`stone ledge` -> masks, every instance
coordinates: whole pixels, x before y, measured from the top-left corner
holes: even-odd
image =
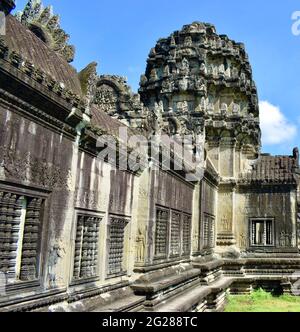
[[[222,268],[224,264],[224,261],[222,260],[213,260],[215,261],[207,262],[199,262],[195,261],[192,263],[195,268],[197,268],[201,269],[201,272],[209,272],[218,268]]]
[[[133,295],[125,296],[122,298],[117,300],[116,302],[112,302],[111,304],[96,308],[91,312],[121,312],[132,311],[136,309],[138,307],[142,305],[145,300],[145,296],[139,296],[132,294]]]
[[[173,287],[190,279],[200,276],[200,270],[198,269],[188,268],[190,269],[186,271],[182,271],[173,269],[170,269],[174,271],[161,271],[157,273],[153,273],[152,277],[143,277],[136,282],[136,283],[132,285],[133,290],[138,294],[154,294],[160,291],[163,291],[171,287]],[[172,273],[177,273],[173,276]]]
[[[207,302],[208,297],[212,297],[213,299],[217,298],[219,294],[226,291],[230,287],[234,280],[233,278],[223,278],[215,283],[214,285],[208,286],[197,286],[193,287],[189,290],[170,299],[167,304],[162,304],[156,307],[154,311],[161,312],[187,312],[194,308],[199,306],[202,302]],[[207,304],[204,303],[203,310]]]

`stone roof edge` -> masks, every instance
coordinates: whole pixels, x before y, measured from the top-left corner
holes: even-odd
[[[5,42],[4,38],[0,36],[0,60],[4,60],[13,67],[17,69],[27,76],[31,80],[39,84],[40,84],[51,92],[55,93],[59,98],[61,98],[73,107],[77,108],[84,114],[87,108],[87,104],[86,100],[65,87],[64,83],[56,81],[53,77],[41,70],[37,68],[35,68],[34,64],[29,61],[16,52],[9,49],[9,48]]]

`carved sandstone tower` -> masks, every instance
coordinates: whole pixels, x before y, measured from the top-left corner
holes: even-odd
[[[252,161],[258,158],[260,150],[260,142],[261,134],[259,124],[259,113],[257,91],[252,78],[252,70],[243,44],[232,41],[225,35],[218,35],[213,25],[196,22],[190,25],[184,26],[182,30],[174,32],[169,38],[160,39],[148,56],[146,73],[141,78],[140,88],[141,100],[152,112],[160,111],[161,125],[161,130],[170,134],[205,134],[205,144],[206,156],[220,176],[217,215],[217,246],[222,247],[235,245],[234,228],[235,223],[234,216],[235,189],[238,175],[247,171]]]

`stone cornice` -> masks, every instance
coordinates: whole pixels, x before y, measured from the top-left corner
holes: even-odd
[[[280,193],[284,192],[285,193],[289,193],[293,190],[298,188],[297,187],[296,183],[243,183],[239,181],[237,184],[237,191],[241,193],[249,192],[260,193],[272,193],[276,192]]]
[[[68,136],[73,139],[77,136],[77,132],[75,128],[60,120],[54,117],[27,103],[15,96],[0,88],[0,98],[2,105],[7,105],[7,108],[11,109],[27,118],[43,125],[54,131],[59,133],[64,132],[66,136]]]
[[[39,91],[42,91],[47,94],[52,98],[55,96],[64,101],[71,108],[75,108],[84,113],[86,109],[87,105],[86,101],[71,91],[65,88],[64,84],[62,82],[58,82],[49,75],[41,70],[35,67],[32,63],[25,59],[19,54],[9,49],[5,42],[5,37],[0,37],[0,68],[3,69],[5,68],[7,72],[12,73],[16,78],[21,79],[28,84],[37,87],[38,84]]]

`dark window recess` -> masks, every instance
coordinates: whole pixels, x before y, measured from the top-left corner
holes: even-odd
[[[176,212],[172,212],[171,227],[171,240],[170,255],[174,257],[180,256],[180,252],[181,234],[181,214]]]
[[[158,257],[166,257],[168,253],[168,229],[169,217],[169,213],[167,210],[159,209],[158,207],[156,214],[156,224],[155,245],[155,256]]]
[[[251,220],[251,245],[254,246],[273,246],[274,244],[274,239],[273,220],[271,219],[258,219],[256,220]]]
[[[77,222],[77,227],[75,245],[74,271],[73,275],[75,280],[78,279],[84,279],[93,277],[97,277],[98,249],[99,229],[101,218],[99,217],[87,215],[78,215]]]
[[[204,215],[203,229],[204,249],[213,249],[215,246],[215,218],[212,216],[208,215]]]
[[[174,210],[161,208],[158,207],[156,211],[156,221],[155,244],[155,258],[158,259],[175,258],[179,258],[183,256],[189,256],[191,252],[191,238],[192,216]]]
[[[33,281],[38,279],[38,271],[39,257],[38,253],[40,237],[40,230],[42,214],[43,199],[37,198],[0,191],[0,271],[6,275],[9,283],[13,283],[19,281]]]
[[[120,274],[125,273],[124,264],[124,247],[125,233],[125,229],[128,223],[128,219],[117,217],[111,217],[109,229],[108,264],[108,275],[116,275]]]

